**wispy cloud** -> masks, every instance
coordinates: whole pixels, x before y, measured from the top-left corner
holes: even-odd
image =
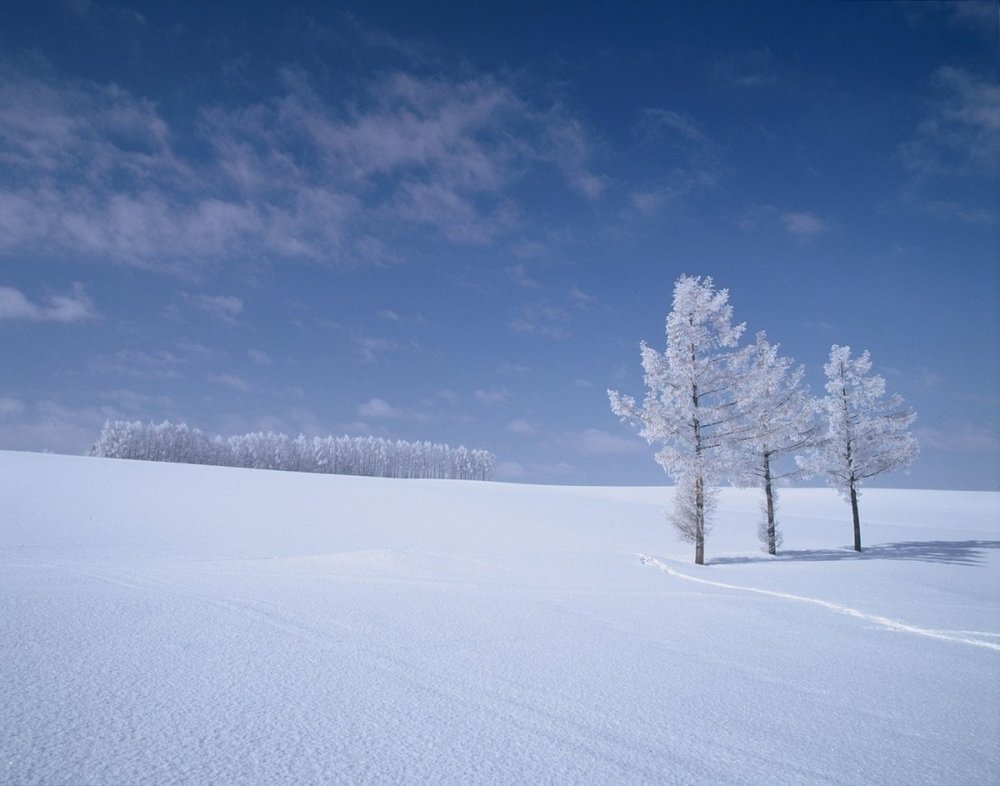
[[[378,362],[384,354],[398,349],[398,343],[393,340],[380,337],[360,335],[354,335],[353,340],[358,351],[362,362],[366,364],[373,364]]]
[[[380,420],[401,420],[417,422],[425,422],[432,419],[430,415],[417,411],[394,406],[382,398],[374,397],[359,405],[357,409],[357,414],[362,417]]]
[[[0,397],[0,417],[24,413],[25,409],[24,403],[21,400],[9,397]]]
[[[913,203],[923,212],[942,220],[955,220],[970,224],[1000,224],[1000,210],[988,208],[973,204],[969,205],[953,200],[932,200],[922,203],[918,202],[911,196],[906,200]]]
[[[655,214],[669,202],[671,196],[664,190],[654,189],[633,192],[631,196],[632,203],[638,212],[646,216],[651,216]]]
[[[426,228],[457,244],[487,244],[511,231],[522,219],[513,186],[528,173],[544,168],[559,173],[566,188],[593,200],[602,194],[604,179],[591,168],[594,147],[589,130],[559,104],[543,105],[522,96],[515,81],[489,75],[453,76],[390,72],[368,81],[348,100],[334,104],[318,94],[306,72],[290,68],[281,73],[282,90],[269,98],[239,107],[202,106],[194,116],[170,123],[154,102],[113,85],[65,80],[46,70],[27,71],[0,65],[0,166],[5,174],[0,190],[0,249],[41,249],[164,269],[198,266],[227,256],[307,258],[378,265],[393,258],[392,242],[382,227]],[[186,151],[199,147],[211,151],[195,160]],[[197,139],[184,129],[195,126]]]
[[[918,177],[941,176],[972,176],[995,175],[1000,169],[1000,83],[958,67],[946,66],[937,70],[928,82],[933,95],[928,105],[928,111],[918,125],[913,139],[900,146],[899,150],[903,163]]]
[[[78,17],[97,24],[112,23],[116,25],[123,23],[134,26],[144,27],[148,24],[146,17],[142,14],[134,10],[107,3],[97,2],[93,0],[66,0],[63,4],[68,11]]]
[[[522,306],[519,315],[507,322],[507,329],[516,334],[545,337],[550,339],[561,340],[569,338],[571,333],[568,327],[571,318],[569,309],[563,306],[544,301],[536,301]]]
[[[778,80],[772,54],[768,48],[732,52],[718,61],[714,69],[715,75],[722,82],[731,86],[743,88],[753,88],[770,86],[776,84]]]
[[[9,450],[51,451],[58,453],[83,454],[93,445],[105,420],[126,417],[125,413],[113,406],[69,406],[59,401],[48,399],[33,401],[22,401],[18,399],[2,399],[13,405],[4,412],[0,411],[0,446]]]
[[[516,334],[542,337],[555,340],[563,340],[571,337],[572,332],[570,328],[574,318],[582,312],[592,311],[600,307],[600,303],[596,297],[584,292],[579,287],[571,286],[562,298],[541,298],[522,304],[517,315],[507,322],[506,326],[509,331]]]
[[[707,144],[708,140],[696,121],[689,115],[672,110],[668,110],[660,108],[647,108],[641,115],[641,129],[648,137],[659,138],[665,130],[700,145]]]
[[[518,418],[510,421],[507,425],[507,430],[512,433],[524,436],[535,436],[539,433],[539,429],[524,418]]]
[[[19,290],[11,287],[0,287],[0,319],[20,319],[39,322],[47,321],[65,323],[80,322],[100,317],[81,284],[75,284],[70,294],[58,295],[49,295],[42,304],[33,302]]]
[[[914,432],[923,447],[949,452],[961,452],[994,455],[1000,454],[1000,437],[995,428],[981,424],[963,423],[949,427],[931,427],[914,429]]]
[[[370,400],[362,404],[358,408],[358,414],[363,417],[386,418],[397,418],[402,416],[402,412],[388,404],[384,399],[378,398],[371,398]]]
[[[105,393],[103,397],[112,400],[123,410],[153,420],[164,417],[169,410],[173,409],[174,403],[169,397],[160,395],[149,395],[129,389],[117,389]]]
[[[196,308],[226,323],[235,324],[238,316],[242,313],[244,306],[243,300],[235,296],[227,295],[213,295],[195,294],[186,296],[187,301]]]
[[[950,0],[937,4],[944,7],[952,24],[967,26],[980,31],[985,35],[994,36],[997,28],[998,16],[996,4],[987,0]]]
[[[540,289],[540,284],[528,274],[526,267],[522,263],[508,267],[506,271],[511,279],[522,288],[534,290]]]
[[[911,25],[926,22],[938,26],[942,17],[952,26],[975,30],[995,41],[997,29],[997,11],[996,4],[990,0],[924,0],[920,2],[899,3],[898,7],[903,11]]]
[[[576,308],[580,310],[587,311],[592,310],[598,307],[599,303],[598,299],[594,296],[586,293],[574,285],[568,290],[567,297],[570,303]]]
[[[589,428],[578,432],[571,432],[564,435],[564,439],[576,449],[588,454],[595,455],[624,454],[634,452],[648,448],[639,438],[631,438],[593,428]]]
[[[786,212],[781,215],[781,221],[787,233],[800,238],[809,239],[831,230],[829,224],[812,212],[802,211],[800,212]]]
[[[771,204],[759,203],[752,203],[745,206],[740,214],[733,221],[742,231],[750,233],[765,231],[771,232],[778,228],[787,234],[802,240],[810,240],[835,229],[831,222],[808,210],[791,210],[783,209]]]
[[[651,164],[650,170],[658,173],[656,178],[646,183],[636,183],[630,194],[631,205],[641,216],[651,216],[668,206],[679,203],[684,197],[714,189],[718,184],[723,171],[722,155],[719,147],[692,116],[675,110],[654,107],[645,109],[640,113],[635,132],[644,158]]]
[[[499,390],[495,389],[487,390],[479,389],[474,392],[473,396],[476,401],[482,404],[489,405],[496,405],[506,403],[510,397],[510,393],[505,390]]]
[[[99,355],[88,363],[88,370],[103,375],[114,374],[141,379],[170,380],[178,380],[186,378],[189,369],[208,360],[217,361],[223,358],[222,354],[199,343],[186,340],[182,340],[173,343],[169,349],[137,349],[131,348],[121,349],[111,353]]]
[[[219,374],[211,374],[207,376],[208,381],[214,384],[224,386],[236,391],[245,392],[250,390],[252,386],[248,381],[237,375],[225,373]]]

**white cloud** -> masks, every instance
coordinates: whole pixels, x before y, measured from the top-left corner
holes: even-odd
[[[187,300],[196,308],[230,324],[234,324],[238,316],[242,313],[244,306],[242,299],[234,296],[224,295],[208,296],[210,295],[188,295]]]
[[[643,111],[641,118],[642,129],[647,134],[655,137],[661,135],[665,131],[700,144],[707,142],[707,138],[694,119],[685,114],[674,111],[657,108],[650,108]]]
[[[996,39],[997,19],[996,4],[990,0],[923,0],[917,3],[904,3],[898,4],[911,24],[917,24],[925,20],[935,26],[939,26],[942,13],[949,25],[975,30],[992,40]]]
[[[507,268],[507,272],[511,279],[522,288],[536,290],[540,288],[540,284],[527,273],[526,267],[522,264],[517,264]]]
[[[439,419],[438,416],[412,409],[403,408],[392,405],[384,399],[379,397],[374,397],[358,406],[357,411],[358,415],[364,418],[371,418],[377,420],[398,420],[419,423],[424,423]]]
[[[98,356],[89,364],[90,370],[102,374],[118,374],[137,378],[160,379],[180,379],[184,377],[179,368],[186,362],[184,357],[167,350],[143,351],[139,350],[123,349],[110,354]]]
[[[522,364],[512,363],[501,363],[496,370],[498,374],[509,376],[525,376],[531,373],[531,369],[529,367]]]
[[[35,402],[20,402],[15,399],[5,400],[17,402],[0,420],[0,449],[45,451],[82,455],[92,446],[106,420],[124,418],[123,413],[111,406],[94,406],[72,407],[50,400],[42,400]]]
[[[410,315],[401,314],[395,310],[386,308],[378,311],[376,315],[379,320],[399,325],[423,325],[428,322],[421,312]]]
[[[362,363],[371,364],[378,362],[382,354],[398,349],[398,345],[394,340],[369,336],[357,335],[352,338],[361,356]]]
[[[645,155],[651,161],[658,161],[658,165],[650,167],[650,171],[660,173],[650,182],[638,185],[632,190],[630,198],[632,206],[639,214],[648,217],[655,215],[668,205],[681,203],[684,198],[711,190],[717,186],[723,171],[723,156],[720,148],[703,130],[693,117],[677,111],[659,108],[647,108],[640,113],[636,133]]]
[[[504,390],[484,390],[480,389],[475,391],[473,395],[476,401],[488,405],[495,405],[504,403],[508,400],[510,395],[508,391]]]
[[[587,311],[596,308],[598,304],[597,298],[582,291],[575,286],[570,288],[567,295],[570,302],[578,309]]]
[[[746,50],[731,53],[716,64],[715,74],[718,79],[732,86],[744,88],[754,88],[770,86],[776,84],[778,80],[774,67],[773,58],[769,49]]]
[[[71,294],[47,296],[45,304],[41,305],[32,302],[19,290],[9,287],[0,287],[0,319],[22,319],[32,321],[47,321],[69,323],[98,318],[98,314],[95,309],[91,300],[79,283],[73,286]]]
[[[528,472],[522,463],[514,461],[501,461],[497,463],[495,476],[499,480],[510,480],[519,479],[525,477]]]
[[[634,207],[642,214],[646,216],[651,216],[657,213],[668,201],[669,197],[665,191],[658,189],[644,191],[636,191],[630,196]]]
[[[384,399],[378,398],[371,398],[370,400],[362,404],[358,408],[358,414],[363,417],[380,418],[380,419],[391,418],[400,418],[404,416],[403,411],[389,405]]]
[[[580,122],[563,111],[561,107],[557,106],[545,113],[533,115],[531,120],[543,128],[542,145],[533,152],[536,157],[549,160],[555,164],[570,185],[590,200],[595,201],[603,194],[607,184],[607,178],[592,172],[589,167],[592,145],[589,134]]]
[[[914,433],[923,449],[933,449],[950,452],[985,454],[995,456],[1000,454],[1000,436],[992,426],[980,424],[963,423],[948,427],[931,427],[914,429]]]
[[[248,349],[247,354],[248,358],[257,365],[267,366],[272,365],[273,361],[267,353],[261,350],[253,349]]]
[[[525,419],[519,418],[513,420],[508,423],[507,428],[510,432],[524,436],[534,436],[538,434],[538,429]]]
[[[514,80],[486,75],[465,76],[387,73],[360,84],[349,100],[332,103],[319,95],[304,72],[286,69],[280,94],[237,108],[203,106],[192,119],[198,139],[189,137],[184,122],[169,124],[155,103],[116,86],[63,79],[49,72],[29,72],[0,65],[0,163],[7,176],[0,186],[0,248],[54,251],[158,269],[191,269],[230,256],[268,260],[276,256],[348,263],[382,264],[397,258],[384,227],[425,227],[456,243],[488,244],[523,221],[512,187],[534,169],[555,169],[566,187],[595,200],[604,189],[604,178],[591,169],[593,146],[588,129],[563,108],[523,98]],[[211,152],[195,161],[185,151],[200,144]]]
[[[576,312],[587,312],[599,307],[597,298],[584,292],[574,285],[566,293],[561,302],[554,302],[548,299],[540,299],[525,303],[520,307],[518,315],[506,323],[507,328],[511,333],[533,336],[538,336],[555,340],[562,340],[571,337],[570,325]]]
[[[822,333],[833,335],[837,334],[841,332],[841,327],[838,325],[828,321],[820,320],[818,321],[805,323],[805,327],[815,330]]]
[[[995,175],[1000,169],[1000,83],[958,67],[946,66],[937,70],[929,80],[933,95],[928,111],[917,126],[915,138],[900,146],[899,151],[904,164],[918,177],[941,176],[962,177]]]
[[[567,308],[544,301],[539,301],[526,304],[521,308],[519,315],[507,323],[507,329],[514,333],[525,335],[535,335],[557,340],[569,338],[571,334],[567,327],[570,320],[570,313]]]
[[[579,432],[566,434],[566,441],[575,448],[585,453],[593,455],[626,454],[638,451],[647,447],[642,441],[634,437],[628,437],[593,428],[589,428]]]
[[[251,389],[251,384],[244,379],[236,375],[226,373],[208,375],[208,380],[214,384],[225,386],[237,391],[245,392]]]
[[[106,393],[105,397],[114,401],[124,410],[133,413],[139,413],[151,420],[158,420],[163,418],[168,410],[173,408],[173,401],[167,396],[152,396],[127,389],[118,389]]]
[[[951,15],[950,21],[955,24],[971,27],[980,31],[989,36],[995,36],[997,21],[997,11],[995,3],[985,0],[950,0],[942,5]]]
[[[830,227],[826,222],[811,212],[804,211],[802,212],[787,212],[781,215],[781,220],[787,233],[802,238],[811,238],[828,231]]]
[[[25,411],[25,407],[22,401],[14,398],[6,397],[0,397],[0,417],[20,414]]]

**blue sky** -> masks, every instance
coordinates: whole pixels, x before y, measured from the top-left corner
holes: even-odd
[[[497,4],[41,2],[7,8],[0,37],[0,448],[83,453],[107,418],[179,421],[224,434],[271,428],[293,434],[373,434],[489,448],[499,457],[499,479],[529,482],[643,484],[665,481],[650,449],[609,412],[606,388],[642,395],[639,341],[661,346],[673,282],[680,274],[709,275],[729,291],[736,316],[807,367],[810,387],[822,391],[822,366],[833,342],[871,351],[875,368],[917,411],[922,453],[910,475],[889,475],[874,485],[996,489],[1000,483],[1000,264],[1000,104],[996,3],[635,3]]]

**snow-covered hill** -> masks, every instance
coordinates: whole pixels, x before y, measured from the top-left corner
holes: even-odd
[[[1000,493],[867,490],[861,500],[866,552],[850,551],[849,507],[830,490],[784,490],[779,515],[786,535],[784,555],[768,559],[756,547],[757,493],[726,489],[702,569],[691,564],[691,546],[675,541],[664,520],[669,488],[584,488],[338,477],[0,452],[0,783],[157,783],[996,783],[1000,778]]]

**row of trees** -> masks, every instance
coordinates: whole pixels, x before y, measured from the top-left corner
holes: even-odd
[[[140,422],[107,421],[90,454],[100,457],[335,474],[401,478],[419,478],[492,480],[496,459],[490,451],[425,442],[410,442],[372,437],[316,437],[310,440],[301,435],[293,439],[282,433],[259,432],[229,437],[211,436],[184,423],[144,424]]]
[[[641,342],[641,353],[647,392],[641,404],[629,396],[608,390],[613,413],[635,426],[649,443],[661,446],[656,459],[676,484],[675,507],[670,519],[682,537],[695,544],[695,563],[704,564],[704,544],[718,487],[727,482],[760,485],[764,493],[761,539],[773,555],[782,540],[775,521],[776,481],[795,474],[821,475],[852,503],[855,549],[861,551],[858,489],[865,480],[896,468],[908,468],[918,453],[917,441],[907,430],[916,415],[896,396],[885,398],[885,379],[871,373],[869,352],[852,359],[850,347],[833,345],[826,366],[826,396],[814,399],[802,383],[804,368],[781,356],[762,331],[752,345],[739,345],[746,325],[733,325],[727,290],[716,290],[712,278],[681,276],[675,283],[672,308],[666,319],[666,347],[662,353]],[[778,471],[778,459],[795,456],[795,465]]]

